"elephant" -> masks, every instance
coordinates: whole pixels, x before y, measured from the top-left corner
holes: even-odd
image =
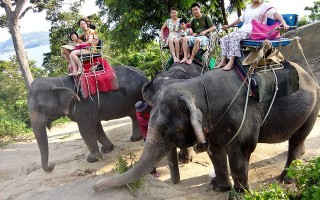
[[[232,187],[239,192],[249,188],[248,179],[249,161],[251,154],[256,148],[257,143],[280,143],[288,140],[289,145],[287,161],[280,177],[287,182],[292,181],[287,175],[287,168],[293,160],[298,159],[303,155],[305,150],[304,143],[316,121],[319,109],[319,92],[318,87],[314,79],[298,65],[290,62],[297,70],[299,77],[299,86],[298,90],[288,95],[276,98],[266,120],[262,123],[272,100],[258,102],[255,98],[249,97],[246,109],[246,115],[243,119],[247,88],[240,86],[242,82],[234,69],[227,72],[220,69],[215,69],[195,78],[187,80],[179,80],[162,89],[156,101],[149,99],[154,106],[150,118],[148,130],[149,134],[146,140],[142,154],[137,163],[127,172],[104,178],[96,182],[92,189],[97,191],[126,184],[137,180],[148,173],[161,159],[169,153],[172,147],[186,148],[201,142],[206,142],[207,152],[213,165],[216,175],[211,181],[214,190],[229,191]],[[234,184],[230,183],[229,168]],[[243,124],[240,130],[241,123]]]
[[[113,68],[116,74],[118,80],[119,90],[100,93],[92,96],[92,99],[88,98],[85,99],[81,98],[74,92],[75,84],[74,78],[69,76],[55,77],[40,77],[35,79],[30,86],[28,102],[28,109],[33,130],[40,150],[41,158],[41,165],[44,171],[51,172],[54,168],[54,164],[49,164],[48,161],[49,154],[46,127],[50,128],[51,123],[55,120],[65,116],[78,123],[77,124],[81,135],[90,152],[86,159],[90,163],[99,161],[102,157],[102,153],[107,153],[113,150],[114,146],[111,141],[107,138],[102,126],[101,121],[115,119],[129,116],[132,121],[132,133],[130,141],[137,141],[143,139],[139,130],[135,113],[135,103],[140,100],[143,100],[141,89],[148,79],[143,72],[133,67],[125,66],[115,66]],[[99,141],[102,145],[100,153],[97,141]]]
[[[177,81],[175,80],[177,79],[188,79],[196,77],[201,75],[201,74],[206,72],[207,70],[203,68],[203,67],[196,64],[191,64],[191,65],[183,63],[182,64],[178,63],[173,63],[171,67],[166,71],[159,73],[151,80],[144,85],[142,89],[143,97],[145,99],[157,99],[160,90],[165,87]],[[179,156],[179,160],[184,163],[187,163],[192,161],[192,152],[193,152],[192,148],[182,148],[184,149],[180,149],[180,151],[178,155]],[[153,105],[152,101],[148,101],[148,104]],[[177,152],[172,152],[173,158],[176,153]],[[171,162],[178,162],[176,161],[168,161]]]

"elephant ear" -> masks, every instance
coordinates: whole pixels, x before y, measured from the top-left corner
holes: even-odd
[[[69,115],[69,108],[70,104],[73,99],[78,99],[76,100],[80,101],[80,99],[78,95],[73,91],[69,88],[63,87],[55,87],[51,89],[56,93],[57,97],[57,102],[61,110],[65,115]]]
[[[186,97],[185,96],[181,96],[179,99],[178,104],[179,109],[183,112],[186,113],[190,113],[190,121],[194,131],[198,143],[197,146],[198,151],[203,152],[201,151],[205,151],[206,147],[206,139],[202,129],[202,122],[203,116],[201,111],[199,110],[201,109],[196,108],[195,104],[192,102]]]
[[[147,103],[153,107],[155,106],[155,99],[154,101],[155,96],[154,96],[156,92],[154,90],[153,80],[151,80],[149,81],[143,85],[142,90],[143,98]]]

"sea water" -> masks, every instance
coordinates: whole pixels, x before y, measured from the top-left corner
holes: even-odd
[[[40,68],[43,62],[44,56],[43,54],[46,53],[50,52],[50,45],[43,45],[33,48],[25,49],[27,53],[29,60],[37,61],[36,62],[36,66]],[[11,56],[15,55],[15,51],[11,51],[11,52],[4,53],[0,53],[0,60],[9,61]]]

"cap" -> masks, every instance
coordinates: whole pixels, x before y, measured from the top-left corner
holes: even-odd
[[[147,108],[148,104],[141,101],[138,101],[135,105],[136,111],[138,112],[142,112]]]

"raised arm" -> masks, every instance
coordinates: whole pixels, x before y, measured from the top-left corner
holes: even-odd
[[[166,21],[161,28],[160,40],[161,39],[163,39],[164,31],[165,27],[166,29],[167,27]]]
[[[274,18],[280,21],[284,29],[286,30],[290,27],[285,23],[287,22],[283,19],[282,15],[277,12],[275,13],[274,14]]]
[[[223,25],[223,29],[227,29],[236,25],[241,22],[240,18],[237,18],[235,21],[228,25]]]

